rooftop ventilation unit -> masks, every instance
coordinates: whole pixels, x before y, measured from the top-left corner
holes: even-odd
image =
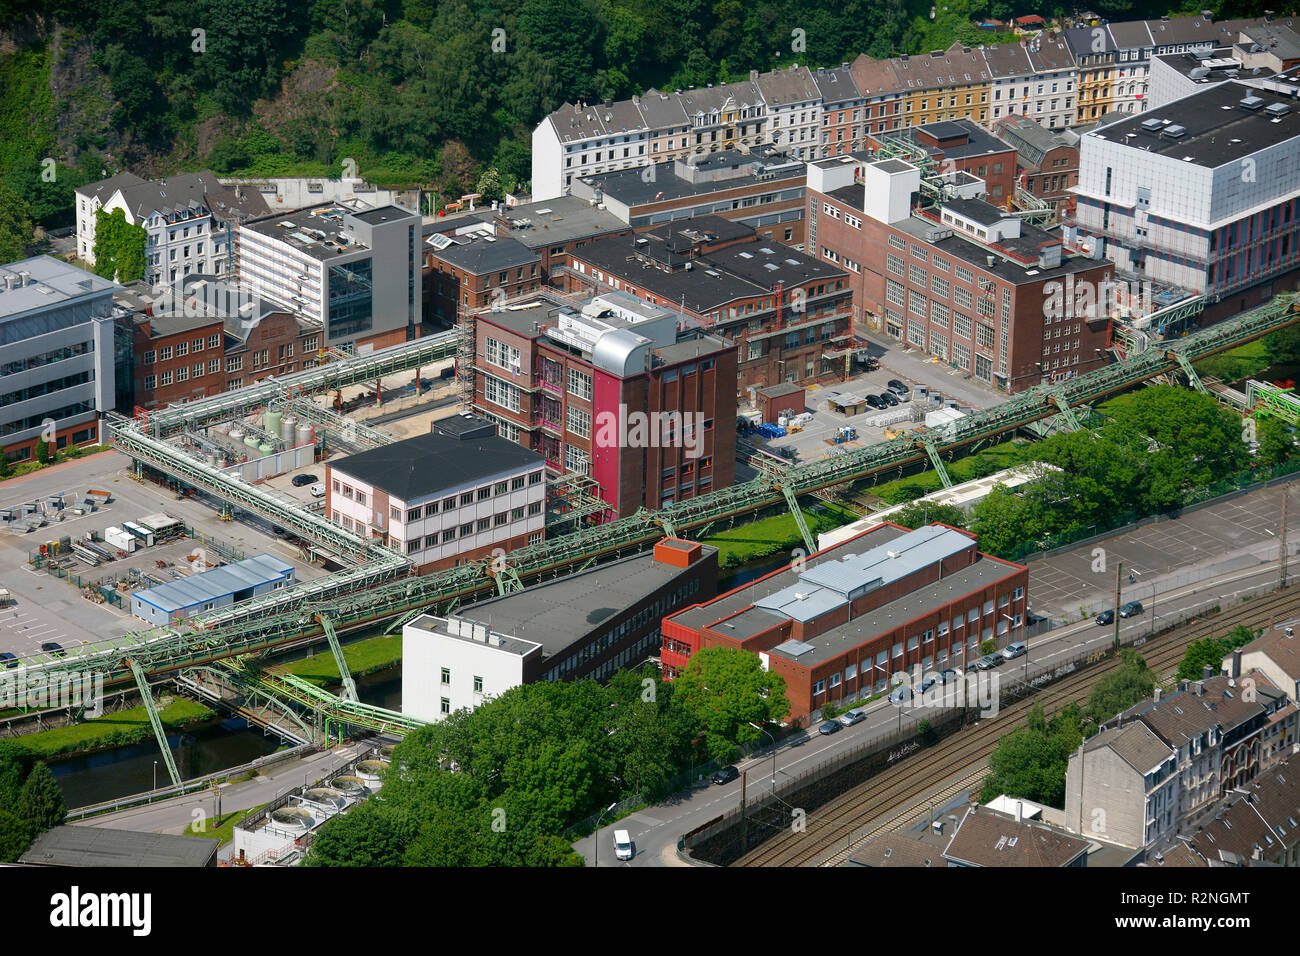
[[[1274,117],[1280,117],[1290,113],[1290,107],[1283,103],[1273,103],[1266,107],[1265,111]]]
[[[1186,133],[1185,127],[1179,125],[1170,125],[1163,130],[1163,135],[1171,139],[1181,139]]]
[[[1258,111],[1263,107],[1264,103],[1262,98],[1253,95],[1245,97],[1239,101],[1239,106],[1249,111]]]
[[[1160,129],[1162,125],[1162,121],[1156,117],[1142,121],[1141,126],[1144,130],[1151,131],[1156,131]]]

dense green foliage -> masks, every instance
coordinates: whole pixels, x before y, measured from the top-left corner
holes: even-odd
[[[130,282],[143,278],[146,262],[145,251],[147,232],[144,228],[127,222],[123,210],[115,209],[110,214],[101,209],[96,212],[96,229],[94,249],[95,263],[94,271],[97,275],[122,282]]]
[[[409,0],[311,0],[301,5],[279,0],[0,0],[0,29],[17,40],[18,51],[0,56],[0,176],[30,207],[33,222],[70,222],[73,187],[123,169],[156,175],[210,166],[220,173],[340,175],[344,160],[354,159],[362,176],[384,184],[432,186],[451,198],[476,187],[491,199],[529,179],[530,132],[541,117],[564,102],[621,99],[650,88],[675,89],[729,81],[788,64],[835,67],[864,53],[875,57],[1015,39],[977,27],[983,21],[1034,12],[1049,16],[1066,12],[1064,3],[1011,0],[844,0],[830,5],[801,0]],[[1094,7],[1112,20],[1169,13],[1169,0],[1105,0]],[[1262,10],[1262,0],[1223,0],[1209,6],[1224,17]],[[56,179],[42,180],[43,159],[54,163]]]
[[[753,725],[779,721],[788,714],[789,704],[785,694],[786,684],[783,676],[764,669],[757,655],[724,648],[704,648],[692,655],[686,670],[676,681],[675,693],[682,709],[702,732],[706,749],[712,758],[722,761],[733,760],[738,744],[758,740],[761,731]]]
[[[33,225],[29,217],[29,205],[4,183],[0,181],[0,263],[8,263],[26,258],[27,248],[31,245],[33,236]]]
[[[737,651],[705,653],[705,671],[720,689],[717,700],[683,699],[681,684],[660,682],[653,668],[617,674],[606,687],[591,681],[534,683],[517,687],[471,711],[459,711],[444,721],[411,734],[395,750],[381,797],[327,823],[312,848],[308,864],[328,866],[582,865],[561,833],[618,800],[638,794],[660,796],[673,776],[688,768],[698,754],[694,741],[702,736],[744,740],[749,734],[733,725],[742,715],[759,720],[787,708],[782,689],[769,678],[756,682],[747,662],[757,668],[757,657]],[[734,701],[735,696],[752,694],[759,707]],[[705,728],[696,713],[706,713],[714,724]],[[770,691],[766,702],[758,697],[759,683]]]
[[[1237,625],[1225,637],[1219,638],[1210,637],[1193,642],[1189,645],[1183,660],[1179,665],[1177,675],[1180,680],[1202,680],[1205,666],[1210,666],[1212,675],[1218,675],[1222,668],[1223,659],[1237,649],[1244,646],[1257,638],[1262,632],[1253,631],[1243,625]]]
[[[36,835],[44,830],[62,823],[66,812],[63,796],[53,775],[45,764],[36,760],[36,754],[20,742],[0,741],[0,863],[14,863],[28,847]]]
[[[1059,469],[1013,491],[999,487],[974,507],[970,526],[979,536],[982,549],[997,554],[1013,553],[1020,545],[1095,526],[1106,527],[1120,514],[1139,516],[1175,509],[1186,501],[1188,490],[1201,488],[1245,470],[1252,462],[1239,417],[1219,407],[1208,395],[1181,388],[1161,385],[1142,389],[1107,404],[1108,423],[1098,428],[1055,434],[1034,447],[1034,457]]]
[[[1120,666],[1093,684],[1085,709],[1071,703],[1048,720],[1037,702],[1027,715],[1025,725],[1000,738],[998,746],[990,756],[990,772],[980,793],[981,803],[1003,794],[1030,800],[1060,809],[1064,808],[1066,771],[1070,754],[1076,750],[1084,739],[1083,726],[1088,725],[1091,733],[1100,724],[1151,695],[1156,677],[1140,654],[1130,649],[1120,651]]]
[[[966,512],[959,506],[935,504],[913,504],[902,509],[888,518],[891,522],[909,528],[915,529],[927,524],[936,522],[959,528],[965,528],[969,518]]]

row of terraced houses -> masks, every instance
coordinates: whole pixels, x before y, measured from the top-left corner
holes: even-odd
[[[1095,123],[1107,113],[1140,113],[1146,106],[1158,57],[1234,46],[1247,34],[1252,45],[1268,48],[1272,31],[1293,26],[1294,20],[1274,17],[1218,21],[1206,15],[1081,26],[1023,37],[1016,43],[952,47],[924,54],[874,60],[864,55],[839,67],[811,69],[801,65],[765,73],[752,72],[744,81],[669,92],[651,89],[629,100],[599,104],[565,104],[544,119],[533,132],[533,199],[544,200],[565,195],[580,178],[670,161],[701,152],[772,145],[800,160],[814,160],[862,150],[871,135],[945,120],[968,119],[988,126],[1009,115],[1029,116],[1050,130]]]

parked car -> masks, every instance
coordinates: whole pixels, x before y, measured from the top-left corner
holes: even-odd
[[[889,696],[888,701],[894,704],[899,705],[911,699],[913,695],[911,687],[905,684],[896,688]]]
[[[829,735],[839,731],[843,725],[837,721],[831,720],[823,723],[819,726],[818,731],[820,735]]]
[[[326,494],[326,487],[324,483],[318,483],[311,486],[309,490],[311,495],[316,498],[323,498]]]
[[[1143,605],[1140,602],[1134,601],[1123,605],[1120,609],[1120,614],[1121,618],[1128,618],[1144,613]]]
[[[312,484],[319,481],[319,476],[312,474],[303,474],[295,476],[292,480],[292,485],[296,487],[301,487]]]
[[[18,658],[13,653],[7,652],[0,652],[0,666],[7,668],[13,668],[19,666]]]
[[[923,680],[918,691],[918,696],[923,694],[937,683],[936,677],[928,677]]]
[[[716,785],[723,785],[738,778],[740,774],[738,770],[735,766],[727,766],[714,772],[711,778],[712,782]]]
[[[899,395],[905,395],[910,392],[910,388],[900,380],[894,379],[887,382],[887,388],[891,391]]]
[[[994,668],[1005,662],[1005,659],[1000,653],[991,653],[979,659],[975,664],[976,668],[982,671],[986,671]]]
[[[284,528],[274,524],[271,529],[273,534],[278,537],[286,538],[290,536],[290,532]]]
[[[869,394],[865,396],[865,403],[874,409],[884,409],[888,407],[886,403],[876,395]]]
[[[856,709],[852,709],[840,716],[839,720],[845,726],[851,726],[857,724],[865,719],[865,714],[860,710]]]
[[[620,829],[614,832],[615,855],[618,860],[631,860],[634,855],[634,851],[630,836],[627,830]]]
[[[1113,623],[1114,619],[1114,611],[1111,609],[1107,609],[1098,614],[1095,619],[1097,624],[1103,626]]]
[[[1003,649],[1001,653],[1006,660],[1012,660],[1024,655],[1027,653],[1027,645],[1022,642],[1013,642]]]
[[[962,676],[961,670],[959,669],[945,669],[940,676],[940,681],[944,684],[954,681],[960,680]]]
[[[40,647],[41,651],[55,657],[64,657],[66,653],[63,647],[57,642],[43,642]]]
[[[891,407],[897,407],[899,404],[899,400],[892,391],[887,391],[880,393],[879,398],[887,405]]]

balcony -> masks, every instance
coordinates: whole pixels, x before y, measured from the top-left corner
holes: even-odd
[[[539,384],[543,390],[559,396],[563,396],[564,390],[562,383],[553,383],[544,379],[539,379]]]

